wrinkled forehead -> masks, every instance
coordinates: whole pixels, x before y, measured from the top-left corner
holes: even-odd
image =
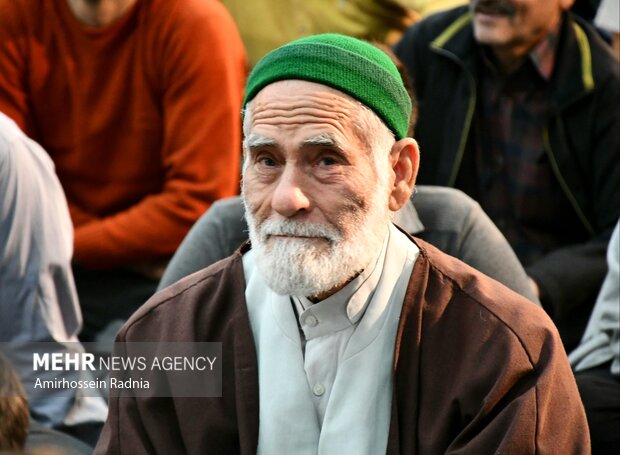
[[[361,111],[363,108],[360,102],[347,95],[333,88],[317,83],[298,80],[287,80],[273,83],[263,88],[247,106],[249,123],[245,131],[246,135],[260,131],[280,133],[284,130],[290,131],[317,129],[332,130],[335,134],[347,137],[352,134]]]
[[[280,109],[284,108],[288,109],[293,108],[299,109],[326,108],[331,111],[350,111],[361,107],[361,103],[350,96],[334,88],[318,83],[302,80],[284,80],[270,84],[262,89],[248,105],[252,117],[262,112],[272,108]]]

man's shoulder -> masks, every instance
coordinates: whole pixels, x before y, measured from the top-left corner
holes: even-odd
[[[209,290],[211,286],[218,285],[220,281],[225,280],[236,274],[238,266],[240,268],[241,258],[240,253],[235,253],[214,263],[183,278],[155,294],[147,303],[154,306],[181,299]]]
[[[587,47],[583,48],[586,43],[580,43],[580,50],[586,53],[590,53],[590,56],[585,55],[581,58],[588,60],[591,65],[597,83],[603,82],[607,80],[613,80],[617,86],[620,73],[620,67],[611,47],[602,38],[599,32],[590,24],[575,15],[570,14],[569,16],[572,20],[573,28],[577,41],[580,42],[582,35],[587,41]]]
[[[244,294],[245,290],[241,255],[240,251],[192,274],[161,290],[154,295],[132,315],[119,332],[120,339],[124,341],[155,341],[159,340],[180,341],[200,341],[204,334],[217,335],[228,321],[245,308]],[[203,326],[195,325],[202,320]]]
[[[224,24],[228,25],[230,20],[230,16],[222,2],[213,0],[149,0],[145,6],[149,20],[164,21],[180,27],[190,27],[207,24],[217,25],[221,20],[225,20]]]
[[[10,144],[19,139],[23,138],[23,133],[19,129],[13,120],[4,114],[0,112],[0,156],[7,156]]]
[[[534,346],[538,346],[550,336],[558,338],[557,330],[548,315],[534,303],[495,280],[469,266],[458,259],[444,253],[428,243],[417,240],[423,257],[428,263],[428,278],[431,288],[440,289],[437,293],[438,298],[430,297],[428,311],[439,315],[447,320],[439,322],[450,324],[449,319],[458,319],[464,326],[478,324],[479,321],[484,321],[484,330],[478,332],[481,337],[486,332],[491,332],[496,336],[503,336],[524,347],[527,352]]]
[[[448,187],[428,185],[418,185],[416,193],[412,201],[414,206],[417,211],[425,229],[438,230],[451,230],[460,231],[474,212],[480,210],[479,203],[460,190]]]
[[[145,47],[154,59],[154,68],[159,71],[165,70],[164,82],[186,77],[193,81],[196,90],[205,90],[217,75],[222,71],[240,71],[245,61],[245,53],[241,39],[234,21],[222,3],[214,0],[150,0],[148,4],[143,5],[140,14],[140,27],[144,36]],[[219,64],[223,61],[234,65]]]
[[[244,214],[243,202],[240,196],[234,196],[228,198],[220,199],[214,202],[209,209],[208,213],[210,212],[212,218],[225,224],[233,222],[234,223],[244,224],[243,220]]]
[[[422,97],[425,83],[425,74],[429,72],[432,66],[429,60],[439,55],[434,49],[455,45],[459,49],[463,47],[468,50],[473,34],[471,30],[471,14],[467,5],[437,13],[426,18],[416,23],[406,30],[401,39],[394,47],[394,52],[403,62],[413,76],[413,80],[418,96]]]
[[[18,174],[22,175],[24,188],[37,188],[41,186],[47,186],[47,193],[50,198],[60,192],[60,185],[57,181],[54,169],[54,165],[49,155],[33,140],[27,137],[15,122],[8,116],[0,112],[0,169],[4,174],[5,179],[0,179],[0,183],[7,185],[9,181],[15,182]],[[14,198],[22,195],[19,190],[13,194]],[[28,174],[32,178],[23,178]]]
[[[451,30],[456,31],[460,27],[468,23],[470,15],[468,6],[460,6],[458,7],[436,13],[427,17],[413,25],[410,30],[416,35],[417,39],[425,40],[423,42],[430,42],[436,39],[444,33],[450,32]]]

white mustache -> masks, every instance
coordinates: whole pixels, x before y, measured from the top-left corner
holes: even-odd
[[[284,236],[307,237],[312,237],[323,238],[332,242],[340,241],[343,237],[338,230],[332,226],[287,220],[275,221],[277,220],[265,220],[259,227],[260,234],[265,238],[269,236]]]

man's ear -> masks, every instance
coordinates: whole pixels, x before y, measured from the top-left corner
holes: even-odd
[[[419,149],[417,143],[414,139],[406,137],[395,142],[390,153],[390,160],[394,176],[394,181],[389,200],[389,210],[396,211],[405,205],[410,197],[414,187],[418,171],[419,163]]]

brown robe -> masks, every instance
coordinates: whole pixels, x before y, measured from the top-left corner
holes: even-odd
[[[583,454],[590,453],[587,423],[576,385],[556,328],[541,309],[502,285],[422,241],[415,239],[421,251],[411,276],[402,311],[395,346],[393,401],[387,454]],[[95,453],[102,454],[256,454],[259,423],[259,396],[256,353],[244,298],[245,285],[241,255],[248,249],[247,245],[232,256],[194,274],[157,294],[135,313],[118,334],[118,341],[222,341],[223,396],[218,398],[111,398],[109,415]]]

